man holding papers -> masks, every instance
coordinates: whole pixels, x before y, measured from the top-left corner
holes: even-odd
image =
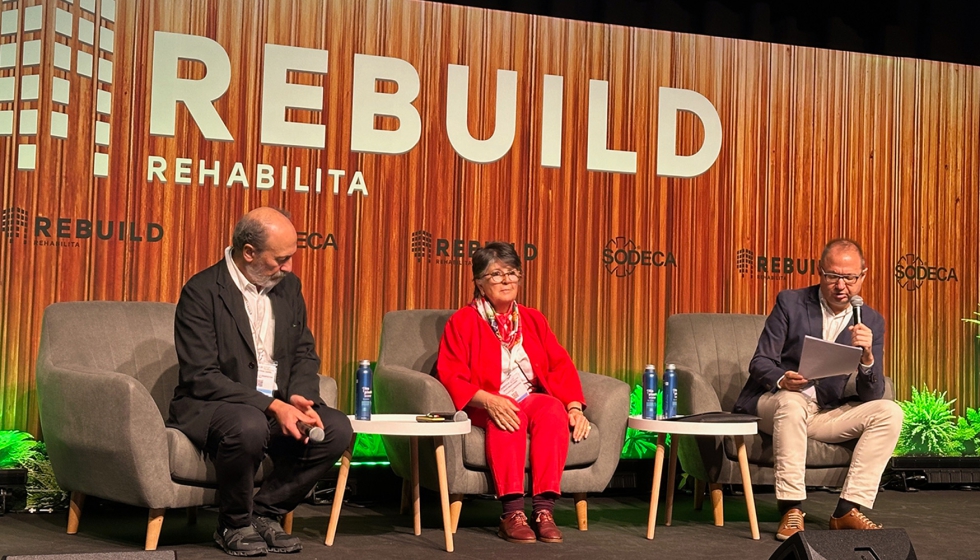
[[[830,519],[830,529],[876,529],[881,528],[861,513],[861,507],[873,507],[882,471],[893,451],[901,429],[903,417],[902,409],[891,400],[883,399],[885,386],[882,363],[885,329],[882,315],[865,305],[861,309],[858,321],[850,299],[860,293],[867,270],[863,253],[858,244],[850,239],[837,239],[827,243],[820,260],[820,284],[806,288],[779,292],[775,305],[767,320],[749,369],[750,376],[735,405],[735,411],[757,415],[761,418],[759,429],[773,435],[775,490],[782,519],[776,535],[776,540],[785,540],[804,528],[802,506],[806,497],[805,468],[808,437],[831,444],[857,439],[848,473],[836,509]],[[847,375],[820,378],[820,372],[808,372],[809,380],[799,373],[804,341],[807,335],[861,349],[856,375],[857,396],[844,397]]]

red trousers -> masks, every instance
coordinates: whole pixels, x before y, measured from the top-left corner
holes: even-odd
[[[563,404],[555,397],[542,393],[532,393],[518,404],[521,410],[517,413],[521,427],[512,433],[497,427],[484,409],[468,407],[467,411],[474,426],[485,428],[486,434],[486,456],[496,487],[498,497],[514,494],[524,494],[524,486],[527,438],[530,433],[530,456],[532,488],[532,496],[548,492],[560,494],[560,482],[567,455],[570,436],[568,416]]]

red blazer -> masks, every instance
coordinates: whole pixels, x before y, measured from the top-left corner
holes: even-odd
[[[499,395],[501,376],[501,344],[485,319],[471,306],[466,306],[452,315],[447,323],[441,340],[437,364],[437,375],[448,391],[457,409],[461,410],[468,404],[479,389]],[[543,315],[538,311],[518,304],[522,324],[523,346],[531,363],[536,380],[546,393],[557,398],[565,405],[573,401],[585,403],[578,372],[567,352],[558,342]]]

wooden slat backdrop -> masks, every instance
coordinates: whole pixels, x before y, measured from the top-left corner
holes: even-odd
[[[635,29],[400,0],[197,0],[117,1],[112,86],[52,69],[53,7],[84,17],[78,4],[54,0],[21,0],[2,7],[46,6],[43,31],[0,37],[0,44],[37,38],[45,41],[43,66],[0,70],[0,77],[42,73],[41,101],[0,103],[0,109],[40,108],[39,170],[16,172],[16,145],[25,138],[0,137],[3,208],[25,208],[29,215],[160,223],[166,234],[159,243],[79,241],[80,247],[38,247],[5,237],[1,251],[3,300],[0,304],[1,427],[38,430],[33,374],[43,308],[54,301],[95,299],[175,301],[188,277],[219,259],[235,220],[246,210],[269,203],[290,209],[298,229],[336,235],[338,249],[300,250],[295,268],[304,285],[324,372],[337,378],[348,411],[355,360],[376,358],[382,315],[393,309],[458,307],[468,302],[472,287],[468,265],[416,259],[410,249],[411,233],[423,230],[438,238],[535,244],[538,258],[527,262],[523,302],[542,310],[580,368],[635,382],[644,363],[662,361],[665,317],[680,312],[767,313],[779,290],[812,284],[817,276],[793,273],[765,279],[737,268],[738,251],[809,264],[829,238],[847,234],[863,243],[870,263],[864,298],[887,319],[886,367],[903,398],[914,384],[947,390],[961,408],[979,404],[975,329],[960,320],[977,310],[980,196],[980,68]],[[233,74],[229,91],[215,104],[236,141],[207,142],[181,105],[174,139],[149,136],[149,88],[155,30],[207,36],[227,50]],[[351,87],[355,52],[402,58],[417,68],[423,86],[415,105],[422,118],[423,136],[415,148],[400,157],[350,152]],[[264,146],[258,141],[264,44],[268,43],[330,50],[328,75],[292,74],[291,81],[324,87],[324,112],[290,110],[290,120],[327,125],[325,150]],[[252,181],[258,162],[280,167],[333,168],[364,172],[369,197],[286,191],[146,183],[149,155],[193,158],[221,162],[223,180],[236,160],[244,163]],[[691,180],[655,176],[658,87],[693,89],[710,99],[720,115],[724,137],[720,156],[709,171]],[[518,72],[517,133],[511,152],[492,164],[473,164],[456,155],[445,132],[447,65],[470,66],[469,129],[476,138],[489,138],[493,129],[497,68]],[[589,172],[586,165],[589,79],[609,81],[609,148],[637,151],[636,175]],[[562,166],[554,169],[540,166],[543,75],[564,76]],[[91,177],[95,88],[113,91],[109,179]],[[670,252],[677,266],[639,266],[622,278],[605,269],[602,250],[630,242],[640,250]],[[929,266],[955,267],[958,281],[927,281],[910,291],[895,280],[895,263],[910,253]],[[70,77],[70,140],[52,139],[48,133],[52,75]],[[696,152],[705,134],[698,120],[684,113],[678,120],[680,154]],[[184,62],[181,76],[201,78],[202,65]],[[77,34],[65,43],[79,50]]]

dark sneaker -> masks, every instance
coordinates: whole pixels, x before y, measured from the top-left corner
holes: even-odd
[[[299,552],[302,548],[302,544],[299,538],[291,535],[285,532],[278,520],[266,517],[258,516],[253,516],[252,526],[264,540],[269,552],[278,553],[286,553]]]
[[[227,554],[235,556],[263,556],[269,551],[265,541],[262,536],[258,534],[252,526],[247,526],[240,528],[219,528],[214,534],[214,540]]]

